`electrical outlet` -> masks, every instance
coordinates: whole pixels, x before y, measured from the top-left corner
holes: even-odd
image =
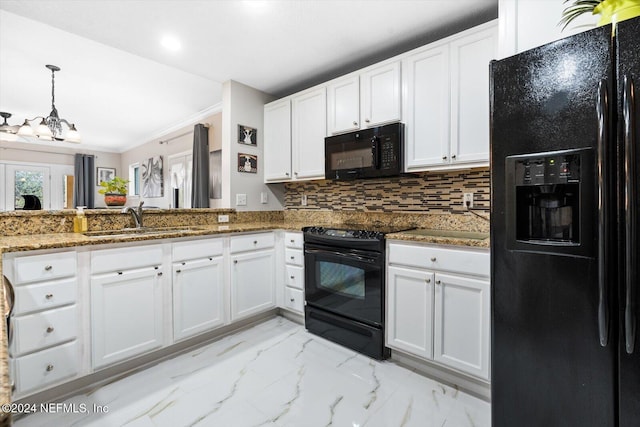
[[[268,193],[266,192],[261,192],[261,203],[263,204],[267,204],[268,202]]]
[[[236,205],[239,206],[246,206],[247,204],[247,195],[245,194],[236,194]]]
[[[218,223],[228,223],[229,221],[229,216],[227,215],[218,215]]]
[[[464,193],[463,196],[463,206],[470,209],[474,207],[474,193]]]
[[[301,197],[301,205],[303,206],[307,206],[307,195],[305,194],[304,193]]]

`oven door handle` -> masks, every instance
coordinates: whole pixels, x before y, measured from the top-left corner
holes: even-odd
[[[305,249],[305,254],[327,254],[335,256],[344,258],[353,259],[371,264],[375,264],[378,260],[376,258],[363,256],[352,253],[327,250],[323,249]]]

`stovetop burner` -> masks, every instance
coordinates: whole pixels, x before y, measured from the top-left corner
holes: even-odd
[[[416,227],[404,226],[396,226],[368,224],[344,224],[335,226],[324,226],[304,227],[302,232],[319,236],[324,236],[340,238],[384,240],[385,234],[407,230]]]

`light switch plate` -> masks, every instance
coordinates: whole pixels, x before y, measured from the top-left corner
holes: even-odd
[[[229,215],[218,215],[218,223],[228,223],[229,221]]]
[[[304,193],[301,197],[301,205],[303,206],[307,206],[308,202],[307,199],[307,195],[305,194]]]
[[[246,206],[247,204],[247,195],[245,194],[236,194],[236,205],[239,206]]]

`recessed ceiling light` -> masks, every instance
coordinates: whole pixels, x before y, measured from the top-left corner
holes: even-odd
[[[166,35],[162,37],[161,41],[161,45],[168,50],[174,52],[179,51],[181,48],[181,44],[179,40],[175,37],[170,35]]]

